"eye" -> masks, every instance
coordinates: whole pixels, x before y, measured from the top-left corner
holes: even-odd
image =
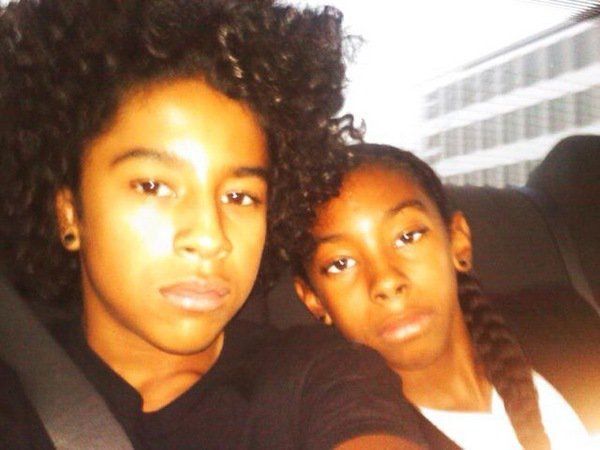
[[[324,268],[324,271],[329,274],[336,274],[341,273],[352,268],[356,266],[357,263],[355,259],[348,257],[342,257],[335,260],[329,264]]]
[[[224,204],[232,204],[242,206],[249,206],[261,203],[259,199],[249,194],[242,192],[234,191],[226,193],[221,196],[221,202]]]
[[[131,183],[131,185],[135,191],[141,194],[151,196],[159,197],[163,198],[168,197],[173,197],[176,195],[174,190],[169,186],[165,183],[155,180],[136,180]]]
[[[404,232],[399,235],[394,239],[393,244],[395,248],[401,248],[406,246],[417,242],[426,234],[427,230],[425,229],[416,230]]]

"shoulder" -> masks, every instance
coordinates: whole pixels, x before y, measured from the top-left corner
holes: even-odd
[[[350,344],[331,329],[320,326],[294,328],[284,332],[277,333],[263,349],[257,361],[257,372],[253,402],[255,439],[277,443],[278,448],[297,446],[304,448],[332,448],[336,445],[358,436],[377,433],[399,436],[417,443],[423,442],[415,411],[402,396],[400,379],[388,368],[376,352],[361,346]],[[266,437],[263,430],[270,430]]]

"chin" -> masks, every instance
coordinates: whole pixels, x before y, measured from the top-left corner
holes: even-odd
[[[222,333],[224,326],[217,325],[205,324],[201,326],[197,324],[195,327],[178,327],[178,329],[171,329],[154,334],[149,340],[154,346],[163,352],[174,355],[187,356],[203,352],[211,347]]]
[[[403,348],[397,349],[386,349],[386,351],[379,351],[386,360],[389,366],[395,369],[405,371],[413,371],[422,370],[430,366],[436,362],[441,355],[442,351],[438,349],[420,349],[418,345],[413,348],[406,348],[409,347],[406,343]]]
[[[163,340],[154,344],[156,348],[167,354],[183,356],[189,356],[201,353],[210,348],[215,342],[221,333],[217,333],[216,335],[205,336],[192,338],[193,337],[185,337],[181,339],[171,339],[167,341]]]

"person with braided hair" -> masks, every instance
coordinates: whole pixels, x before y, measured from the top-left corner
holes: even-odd
[[[256,324],[233,320],[253,290],[267,288],[281,260],[276,231],[286,229],[285,205],[305,202],[303,185],[314,183],[322,168],[333,163],[348,124],[333,118],[343,103],[344,63],[340,12],[333,9],[300,9],[266,0],[21,0],[0,8],[0,159],[3,174],[0,189],[0,236],[3,271],[17,290],[48,320],[54,335],[100,394],[136,449],[282,449],[425,448],[412,406],[395,390],[395,377],[375,352],[356,348],[328,332],[283,336]],[[14,369],[0,363],[0,448],[53,448],[19,385]]]
[[[305,196],[314,199],[311,210],[297,212],[299,234],[287,247],[295,275],[296,292],[313,316],[325,324],[334,326],[349,340],[376,349],[401,379],[403,392],[425,417],[461,447],[469,449],[573,449],[588,446],[585,428],[565,400],[538,374],[533,372],[521,348],[501,316],[492,307],[471,270],[471,243],[469,227],[463,214],[449,209],[441,182],[430,167],[411,153],[385,145],[359,144],[348,147],[327,176],[342,180],[337,193],[313,184]]]

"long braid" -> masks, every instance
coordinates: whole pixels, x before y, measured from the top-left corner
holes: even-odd
[[[542,423],[536,390],[533,383],[532,372],[522,349],[500,314],[495,311],[488,298],[483,295],[479,282],[473,275],[458,272],[458,291],[461,308],[477,354],[483,364],[488,378],[503,400],[505,408],[520,443],[526,449],[536,450],[549,449],[550,444]]]

